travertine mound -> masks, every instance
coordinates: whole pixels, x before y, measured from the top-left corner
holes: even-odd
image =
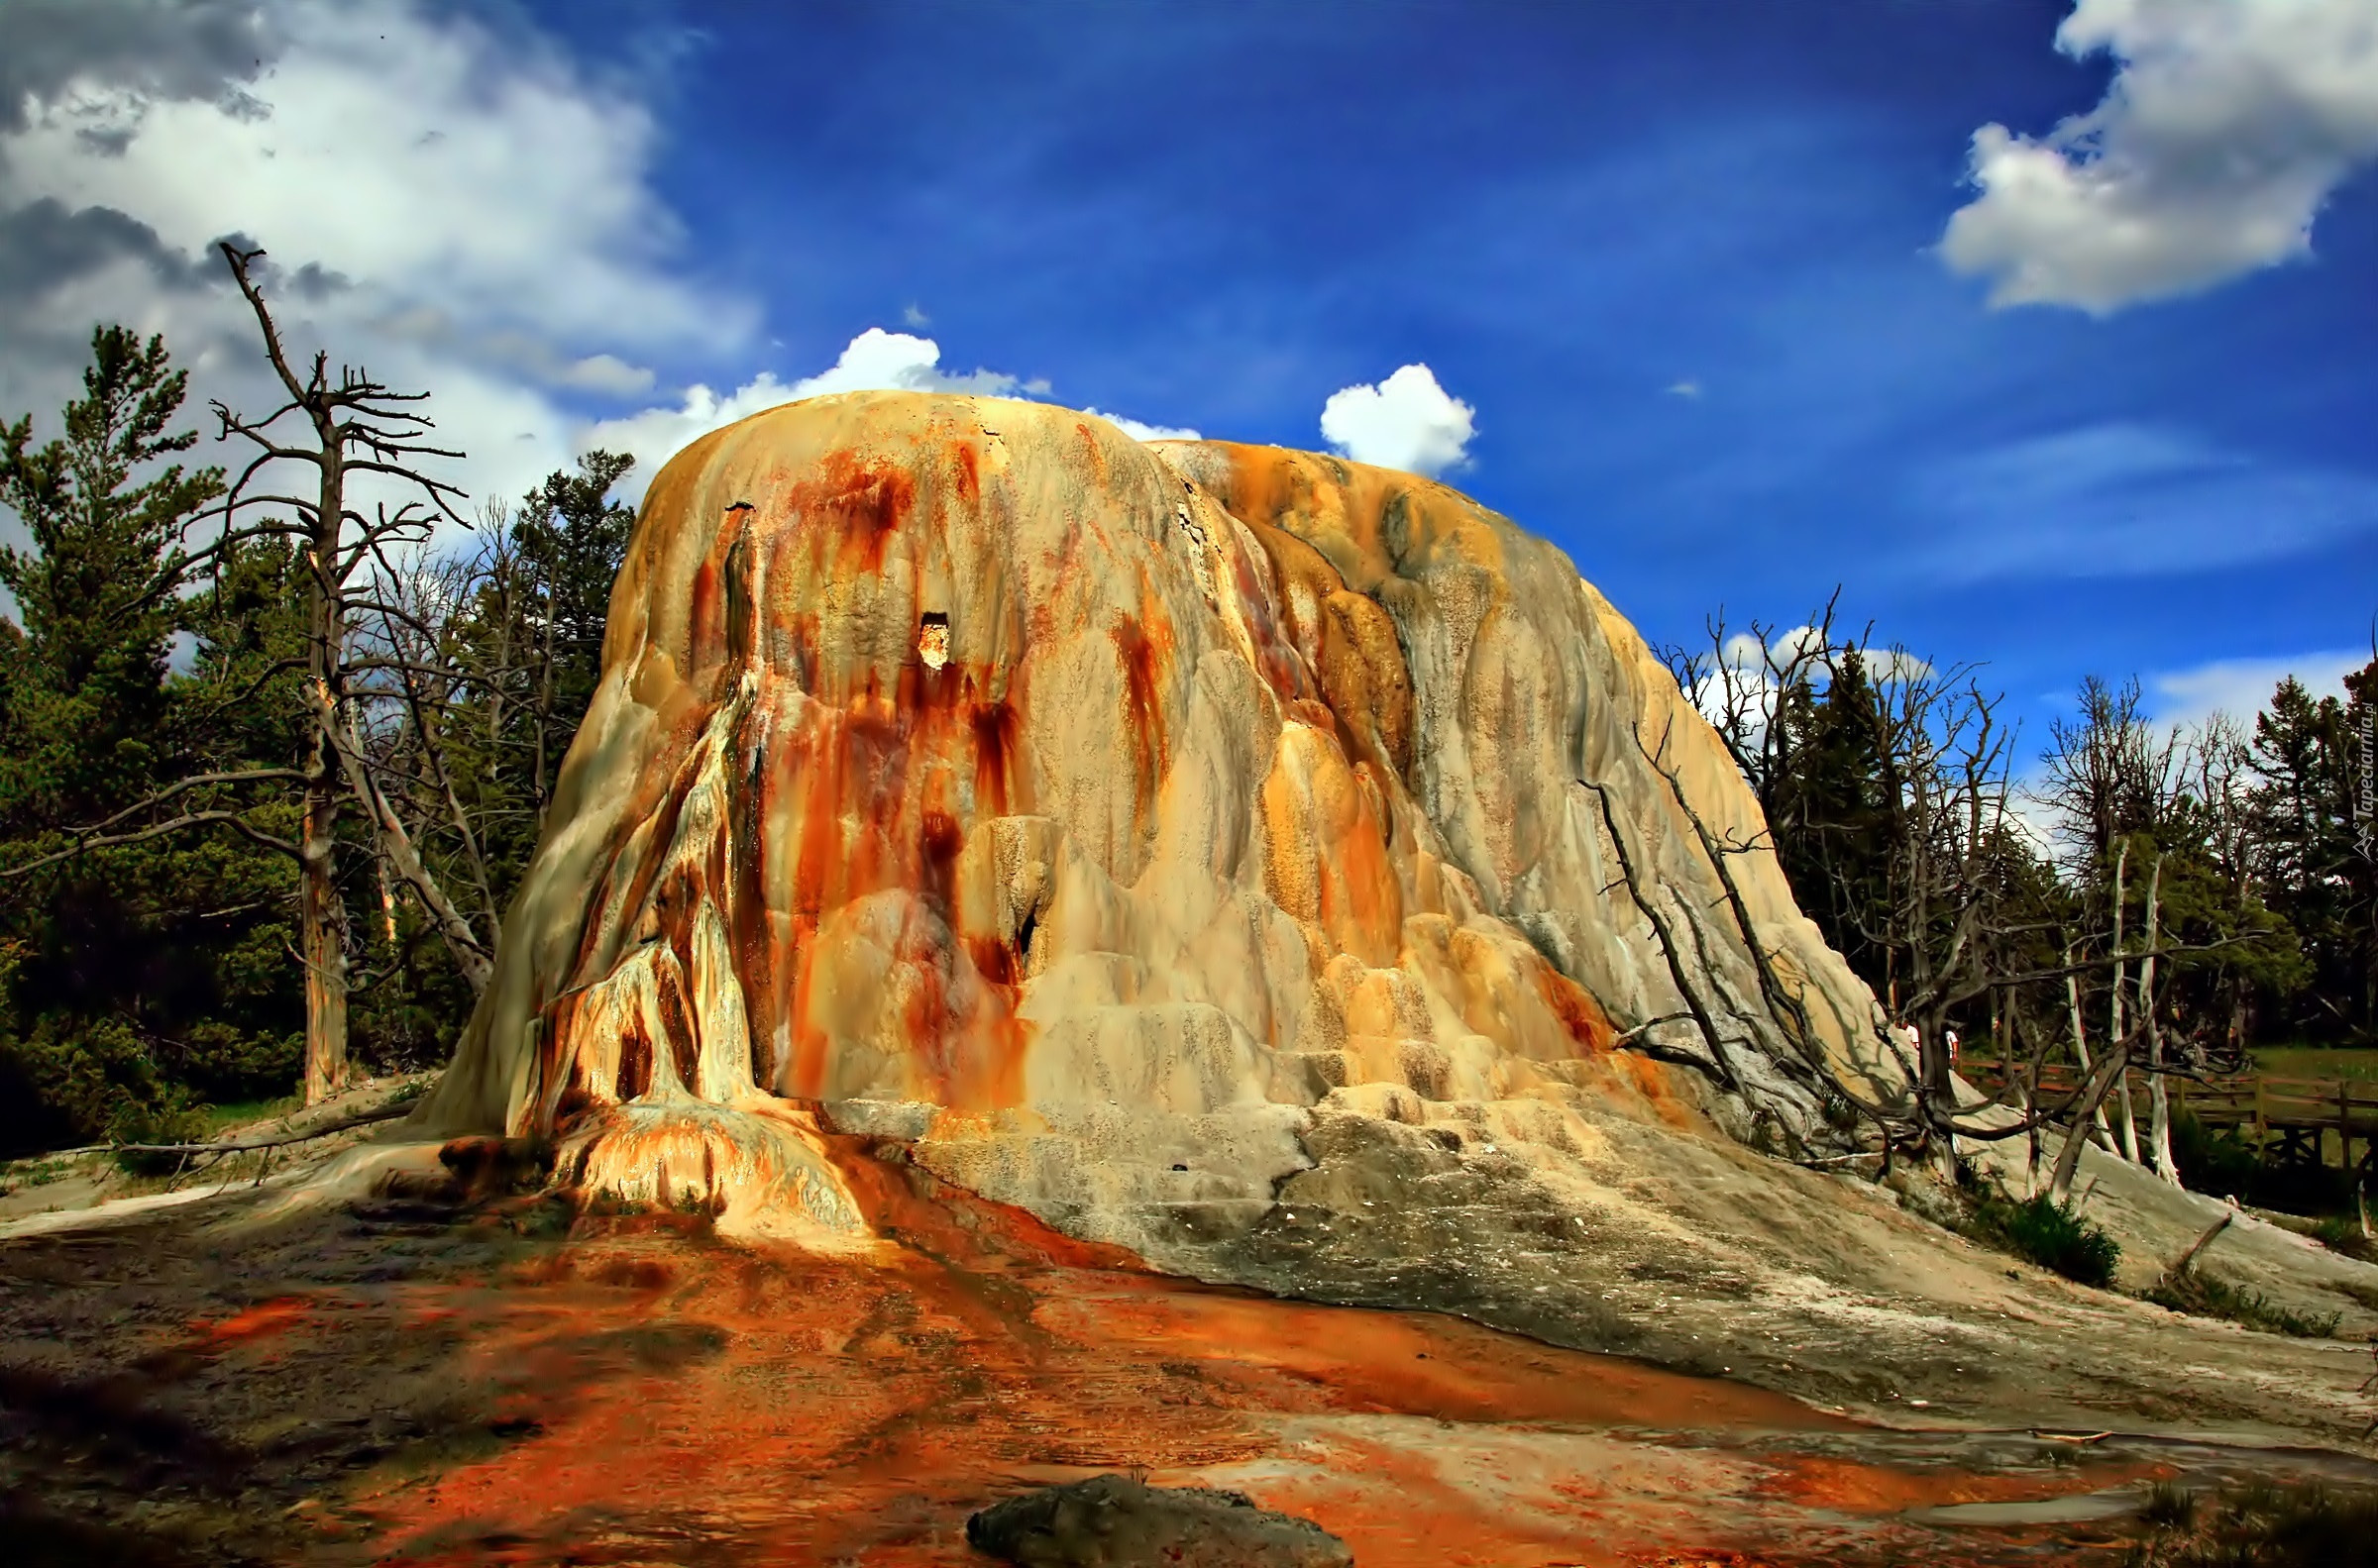
[[[1160,1261],[1206,1257],[1271,1210],[1280,1182],[1315,1165],[1314,1128],[1346,1120],[1559,1156],[1606,1152],[1603,1116],[1797,1139],[1822,1130],[1812,1060],[1872,1075],[1873,999],[1796,909],[1723,749],[1635,632],[1554,548],[1442,484],[1319,456],[1215,443],[1141,445],[1094,416],[1000,399],[864,392],[786,405],[703,438],[656,476],[612,603],[602,684],[565,767],[551,828],[505,925],[495,977],[421,1127],[554,1135],[580,1178],[638,1197],[723,1202],[728,1224],[863,1243],[858,1209],[819,1151],[818,1123],[903,1137],[941,1175]]]

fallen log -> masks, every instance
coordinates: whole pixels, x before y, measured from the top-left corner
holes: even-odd
[[[408,1099],[395,1104],[385,1105],[317,1127],[272,1138],[235,1143],[211,1142],[151,1144],[147,1143],[109,1143],[49,1152],[35,1158],[46,1161],[89,1154],[135,1153],[150,1154],[225,1154],[260,1151],[309,1141],[359,1127],[396,1119],[410,1112],[418,1099]]]

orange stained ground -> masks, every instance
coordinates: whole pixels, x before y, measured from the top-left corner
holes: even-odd
[[[1856,1424],[1762,1390],[1546,1346],[1441,1315],[1293,1304],[1163,1277],[836,1139],[835,1155],[888,1246],[870,1263],[721,1245],[681,1215],[585,1222],[568,1247],[506,1280],[412,1290],[402,1309],[461,1338],[456,1394],[477,1396],[514,1441],[437,1472],[369,1472],[322,1516],[348,1521],[330,1555],[422,1565],[666,1562],[895,1565],[982,1564],[962,1541],[966,1514],[1022,1487],[1120,1469],[1161,1484],[1223,1484],[1317,1520],[1347,1540],[1362,1568],[1716,1562],[1948,1561],[1896,1533],[1899,1511],[1928,1504],[2087,1491],[2118,1478],[2085,1468],[2008,1478],[1872,1464],[1802,1452],[1856,1437]],[[338,1315],[276,1302],[199,1335],[335,1332]]]

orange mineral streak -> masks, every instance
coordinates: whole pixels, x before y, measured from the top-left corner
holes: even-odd
[[[1885,1516],[1919,1508],[1968,1503],[1996,1503],[2038,1500],[2041,1491],[2037,1477],[2017,1475],[1922,1475],[1804,1454],[1784,1459],[1760,1485],[1761,1494],[1855,1514]],[[2156,1466],[2116,1462],[2092,1466],[2091,1491],[2144,1480],[2159,1474]]]
[[[669,655],[698,696],[673,725],[665,775],[648,765],[627,817],[640,820],[612,857],[610,904],[587,922],[576,980],[549,1008],[544,1059],[550,1105],[637,1099],[667,1083],[696,1089],[703,1028],[694,975],[705,918],[722,929],[744,1045],[718,1091],[699,1098],[728,1099],[755,1087],[808,1098],[853,1089],[831,1054],[835,1023],[893,1033],[911,1046],[896,1091],[957,1106],[1012,1101],[1025,1028],[1014,1016],[1014,958],[995,937],[961,932],[953,871],[970,824],[1028,803],[1028,780],[1017,774],[1018,719],[1004,673],[977,662],[860,664],[815,596],[906,586],[909,602],[922,601],[932,540],[917,541],[920,486],[908,460],[833,450],[788,481],[772,474],[747,486],[764,499],[725,507],[685,591],[684,639]],[[820,933],[886,892],[896,901],[874,912],[866,971],[821,955]],[[648,1002],[624,1010],[610,998],[626,936],[654,946]],[[966,509],[982,500],[974,449],[962,446],[929,500]],[[810,700],[788,703],[747,674],[760,667],[792,671]],[[677,622],[663,581],[645,623],[660,632]],[[862,1017],[868,993],[886,993],[879,1017]],[[688,843],[687,811],[700,814],[702,842]],[[693,504],[673,487],[655,503]]]
[[[186,1348],[195,1351],[212,1350],[243,1341],[280,1333],[303,1321],[312,1309],[311,1305],[301,1297],[282,1297],[260,1303],[219,1321],[192,1320],[187,1326],[197,1341]]]
[[[831,1264],[798,1251],[736,1249],[688,1239],[682,1215],[608,1222],[496,1288],[415,1290],[398,1310],[457,1341],[456,1398],[477,1400],[515,1436],[494,1455],[426,1475],[402,1461],[357,1479],[338,1506],[371,1527],[354,1556],[415,1565],[687,1561],[918,1568],[978,1563],[962,1538],[967,1514],[1020,1488],[1111,1470],[1144,1471],[1154,1483],[1226,1485],[1314,1519],[1346,1539],[1364,1568],[1640,1563],[1757,1543],[1774,1563],[1840,1562],[1841,1517],[1951,1501],[2062,1495],[2108,1484],[2103,1466],[2013,1481],[1825,1457],[1862,1428],[1775,1394],[1534,1343],[1454,1318],[1286,1303],[1151,1274],[1119,1250],[1081,1243],[835,1138],[832,1159],[873,1228],[898,1243],[872,1263]],[[308,1332],[337,1333],[361,1313],[309,1322]]]

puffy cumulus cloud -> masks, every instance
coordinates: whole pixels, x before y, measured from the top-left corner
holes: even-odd
[[[1805,663],[1816,671],[1831,671],[1835,652],[1828,644],[1825,633],[1810,623],[1768,634],[1764,639],[1754,631],[1738,631],[1726,637],[1718,652],[1722,665],[1761,688],[1771,686],[1778,676]],[[1934,665],[1901,647],[1866,647],[1861,656],[1865,674],[1872,680],[1890,684],[1920,679],[1934,673]]]
[[[1017,376],[980,367],[970,372],[946,372],[939,367],[939,347],[933,340],[870,327],[849,342],[830,368],[797,382],[790,395],[795,398],[857,390],[896,390],[944,391],[996,396],[1014,395],[1017,389],[1045,389],[1046,382],[1026,388]]]
[[[586,426],[579,446],[624,453],[637,459],[637,467],[623,483],[623,493],[640,495],[645,483],[671,456],[704,434],[771,407],[811,396],[861,390],[948,391],[1004,396],[1046,387],[1046,382],[1024,383],[1017,376],[983,368],[955,373],[940,369],[938,345],[929,339],[870,327],[848,343],[831,367],[788,384],[767,370],[724,395],[702,383],[690,387],[675,407],[659,406]]]
[[[2372,656],[2366,649],[2320,651],[2279,658],[2228,659],[2154,675],[2146,682],[2150,705],[2156,719],[2171,726],[2199,722],[2217,711],[2247,722],[2268,703],[2278,684],[2291,675],[2316,695],[2343,695],[2343,677],[2363,667]]]
[[[1764,637],[1753,631],[1739,631],[1727,636],[1719,652],[1725,665],[1734,670],[1743,671],[1786,667],[1794,662],[1821,651],[1824,645],[1822,634],[1813,625],[1804,624]]]
[[[1173,440],[1184,441],[1197,441],[1202,439],[1199,431],[1191,428],[1152,425],[1121,415],[1090,408],[1082,411],[1088,415],[1106,420],[1136,440],[1146,442]]]
[[[2104,52],[2119,62],[2104,101],[2037,139],[1988,124],[1973,137],[1968,179],[1980,194],[1949,221],[1940,252],[1953,268],[1990,277],[1994,304],[2063,304],[2102,314],[2137,302],[2195,291],[2309,253],[2314,219],[2327,197],[2358,165],[2378,157],[2378,8],[2368,0],[2080,0],[2056,33],[2056,48],[2079,59]]]
[[[623,492],[636,494],[670,457],[706,433],[766,409],[800,399],[831,393],[872,390],[935,391],[1009,397],[1045,395],[1050,383],[985,368],[956,372],[941,369],[939,346],[932,340],[871,327],[852,339],[829,368],[789,383],[766,371],[724,395],[702,383],[689,388],[677,406],[660,406],[586,426],[580,446],[624,453],[637,458],[637,468],[623,483]],[[1090,408],[1087,413],[1106,419],[1138,440],[1200,439],[1194,430],[1159,427]]]
[[[1474,408],[1447,394],[1426,365],[1404,365],[1379,384],[1358,383],[1334,392],[1326,402],[1319,422],[1325,439],[1351,460],[1432,476],[1463,461],[1474,430]]]
[[[804,395],[765,370],[754,379],[723,395],[703,383],[689,387],[677,407],[654,406],[626,416],[598,421],[586,427],[577,445],[583,450],[605,450],[634,457],[636,466],[621,481],[618,492],[627,499],[638,499],[651,478],[670,457],[705,433]]]
[[[194,392],[259,412],[279,399],[212,242],[232,234],[269,250],[270,296],[294,352],[322,347],[394,386],[431,391],[442,443],[470,451],[448,473],[482,496],[514,494],[568,460],[574,403],[649,396],[652,355],[711,357],[740,351],[757,316],[750,302],[691,278],[681,263],[680,227],[646,178],[656,127],[645,105],[525,27],[494,28],[487,13],[412,0],[363,0],[336,6],[277,0],[5,0],[0,26],[0,412],[54,408],[73,389],[91,325],[112,320],[162,333],[193,373]]]

